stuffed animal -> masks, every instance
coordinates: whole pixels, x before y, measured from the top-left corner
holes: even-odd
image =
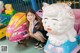
[[[47,36],[49,36],[46,46],[44,47],[44,51],[47,53],[71,53],[71,52],[77,45],[77,43],[76,38],[77,34],[74,28],[74,25],[75,17],[72,10],[70,6],[70,4],[61,3],[51,4],[52,5],[45,3],[44,2],[42,9],[43,9],[43,13],[42,20],[44,28],[48,33],[47,32]]]
[[[0,15],[4,9],[4,6],[3,8],[4,4],[1,0],[0,3]]]

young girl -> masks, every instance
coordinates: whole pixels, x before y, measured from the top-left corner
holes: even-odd
[[[36,13],[36,12],[31,9],[27,12],[27,18],[29,22],[29,32],[30,36],[38,40],[35,46],[35,48],[37,48],[42,49],[44,45],[45,40],[47,40],[46,33],[48,33],[44,30],[42,22],[42,18],[39,17]]]

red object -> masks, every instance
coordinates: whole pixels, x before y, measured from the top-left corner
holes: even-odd
[[[80,34],[80,9],[73,9],[73,10],[75,17],[75,28],[79,36]]]
[[[2,12],[5,12],[6,9],[4,8]]]
[[[14,30],[14,32],[9,38],[10,41],[13,42],[17,42],[24,39],[29,37],[28,32],[28,30],[26,26],[26,23],[23,24],[23,25],[18,28]]]

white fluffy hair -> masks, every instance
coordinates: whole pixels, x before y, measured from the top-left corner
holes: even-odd
[[[42,18],[43,25],[45,30],[48,31],[48,34],[47,34],[49,37],[50,42],[54,45],[59,46],[62,44],[64,44],[67,40],[68,42],[68,40],[72,42],[76,41],[76,38],[75,38],[77,34],[74,28],[74,25],[75,17],[71,8],[68,4],[61,3],[51,4],[44,3],[42,8],[43,10],[43,17],[42,15],[43,19]],[[53,31],[50,32],[46,29],[49,28]]]

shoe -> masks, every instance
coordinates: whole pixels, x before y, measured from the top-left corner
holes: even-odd
[[[44,48],[44,43],[40,43],[38,47],[39,50],[40,48],[40,50]]]
[[[34,49],[35,48],[39,48],[38,47],[40,43],[40,41],[38,41],[35,45]]]
[[[22,42],[20,41],[18,41],[18,44],[22,44]]]
[[[25,46],[26,47],[27,47],[27,43],[25,38],[24,40],[19,41],[18,44],[21,44]]]

